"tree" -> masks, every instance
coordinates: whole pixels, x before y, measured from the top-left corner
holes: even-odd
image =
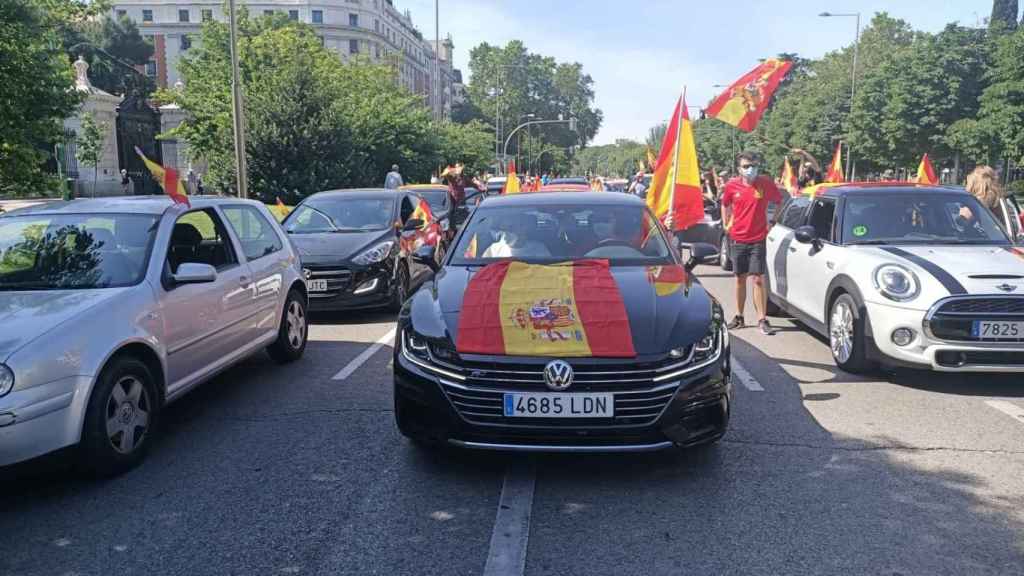
[[[572,159],[572,174],[591,174],[612,177],[624,178],[633,174],[638,170],[640,163],[644,163],[646,159],[646,146],[640,142],[624,139],[619,139],[613,144],[585,148],[578,152]]]
[[[994,0],[992,12],[989,22],[990,29],[996,30],[1011,31],[1017,29],[1018,0]]]
[[[96,188],[98,177],[98,166],[103,158],[109,126],[103,122],[96,122],[93,113],[87,113],[82,116],[81,131],[77,140],[77,159],[85,165],[94,167],[94,178],[92,192],[92,196],[95,197]]]
[[[57,23],[70,14],[55,9],[70,7],[55,0],[6,0],[0,3],[0,90],[0,172],[0,195],[20,195],[37,194],[54,189],[59,184],[43,170],[47,152],[61,135],[62,120],[74,113],[81,101],[81,94],[73,90],[73,77],[70,64],[60,47]]]
[[[458,163],[462,163],[470,173],[476,174],[485,171],[493,159],[493,136],[487,126],[475,120],[465,124],[460,124],[453,122],[443,122],[437,126],[438,148],[438,168]]]
[[[146,97],[155,90],[156,86],[153,80],[133,70],[130,66],[144,65],[153,57],[155,47],[143,37],[134,21],[126,17],[115,19],[107,15],[101,20],[90,20],[80,24],[65,37],[65,44],[71,58],[76,58],[80,53],[90,64],[90,79],[94,86],[111,93],[124,94],[136,85]]]
[[[1024,163],[1024,61],[1019,57],[1024,51],[1024,27],[1012,33],[1000,35],[995,38],[991,65],[986,76],[988,83],[981,96],[976,122],[962,122],[957,125],[959,132],[955,134],[976,147],[976,153],[987,153],[983,159],[991,163],[1002,157],[1007,157],[1017,164]]]

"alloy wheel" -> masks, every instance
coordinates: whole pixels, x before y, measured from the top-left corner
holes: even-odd
[[[289,303],[286,314],[287,330],[287,334],[289,345],[294,349],[300,349],[305,339],[306,331],[306,319],[304,310],[299,302],[294,300]]]
[[[829,331],[830,345],[833,355],[840,364],[848,362],[853,353],[854,338],[855,334],[853,311],[847,302],[840,300],[834,306],[831,314]]]
[[[114,450],[122,454],[131,454],[142,444],[149,427],[152,404],[146,388],[136,376],[128,375],[120,379],[112,388],[106,404],[106,427],[108,439]]]

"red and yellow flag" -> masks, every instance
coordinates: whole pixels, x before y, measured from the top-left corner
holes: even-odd
[[[917,183],[922,184],[938,185],[940,183],[927,153],[925,153],[922,158],[918,168],[916,180]]]
[[[692,126],[685,103],[685,97],[681,97],[677,103],[663,141],[650,187],[647,193],[647,203],[656,217],[664,223],[669,230],[675,231],[684,230],[703,219],[704,213],[697,156]]]
[[[477,258],[478,246],[477,236],[478,235],[474,234],[469,243],[463,255],[464,258]]]
[[[186,190],[175,169],[164,167],[148,159],[139,147],[135,147],[135,152],[140,156],[151,173],[153,177],[169,197],[176,203],[180,203],[190,206]]]
[[[513,161],[510,160],[508,168],[507,179],[503,190],[503,194],[513,194],[521,192],[520,182],[516,173],[515,165]]]
[[[647,165],[645,171],[649,171],[653,172],[655,170],[657,162],[657,158],[655,156],[653,151],[650,146],[646,146],[646,157]]]
[[[647,277],[649,282],[654,285],[655,291],[658,296],[668,296],[677,292],[685,285],[689,283],[689,279],[688,274],[682,266],[676,265],[668,266],[655,266],[647,267]]]
[[[784,187],[790,195],[797,195],[799,190],[798,181],[795,174],[792,169],[792,166],[788,158],[784,158],[784,164],[781,179]]]
[[[828,167],[825,180],[826,183],[840,183],[844,182],[844,179],[842,163],[842,142],[838,142],[836,147],[833,158]]]
[[[521,356],[600,357],[632,357],[636,356],[629,322],[622,296],[605,260],[581,260],[569,264],[537,265],[514,261],[506,261],[488,265],[475,275],[466,288],[459,320],[456,348],[459,353]]]
[[[775,59],[768,59],[740,78],[713,101],[705,110],[706,116],[716,118],[747,132],[752,131],[757,125],[766,110],[775,91],[792,66],[792,62]]]

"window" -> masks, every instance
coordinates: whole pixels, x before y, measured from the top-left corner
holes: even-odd
[[[803,224],[807,206],[810,204],[810,199],[806,197],[794,197],[788,203],[784,209],[780,213],[779,224],[788,228],[795,229]]]
[[[289,10],[288,14],[290,20],[295,20],[296,22],[299,18],[299,14],[298,10]]]
[[[263,11],[264,16],[273,16],[274,12],[275,11],[271,9],[267,9]]]
[[[118,19],[120,19],[126,17],[127,13],[127,11],[123,9],[119,9],[117,10],[116,11],[116,15]]]
[[[211,9],[202,9],[201,12],[201,20],[204,22],[211,21],[213,18],[213,14]]]
[[[183,52],[188,50],[191,46],[191,40],[189,36],[184,33],[180,38],[180,50]]]
[[[190,17],[189,10],[185,9],[182,9],[178,11],[179,13],[179,22],[186,23],[190,21]]]
[[[152,78],[157,76],[157,66],[155,61],[149,60],[145,65],[145,75]]]
[[[816,237],[829,242],[833,242],[833,225],[835,213],[835,201],[831,198],[820,198],[813,201],[809,218],[809,225],[814,227]]]
[[[359,41],[355,39],[351,39],[349,42],[349,54],[359,54]]]
[[[186,263],[208,264],[221,271],[238,263],[221,220],[212,209],[189,212],[181,216],[176,222],[173,229],[167,255],[167,262],[172,274],[176,272],[181,264]]]
[[[353,27],[359,27],[359,19],[358,14],[353,14],[351,13],[347,16],[349,16],[349,25]]]
[[[281,239],[273,226],[259,210],[251,206],[242,205],[226,206],[223,211],[235,233],[239,238],[242,250],[248,260],[255,260],[281,250],[283,246]]]
[[[312,22],[316,24],[323,24],[323,10],[312,10]]]
[[[143,22],[153,22],[153,11],[150,9],[143,9],[142,12],[142,18]]]
[[[375,19],[374,22],[374,29],[376,33],[380,33],[380,25],[379,20]]]

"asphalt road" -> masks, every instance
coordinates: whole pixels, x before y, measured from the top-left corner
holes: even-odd
[[[165,411],[163,433],[144,465],[121,477],[98,482],[81,479],[53,464],[17,469],[0,490],[0,571],[1,575],[240,574],[502,574],[555,575],[758,574],[997,575],[1024,574],[1024,416],[1024,385],[1018,376],[955,376],[902,372],[862,379],[836,371],[825,344],[792,322],[776,321],[782,331],[768,338],[753,328],[733,332],[734,356],[750,376],[738,381],[731,430],[714,448],[638,455],[528,457],[469,452],[423,453],[399,436],[391,419],[390,343],[366,352],[393,329],[392,317],[382,314],[351,314],[325,318],[312,328],[308,353],[300,363],[282,369],[261,355],[223,375]],[[731,279],[716,268],[704,267],[699,275],[731,312]]]

